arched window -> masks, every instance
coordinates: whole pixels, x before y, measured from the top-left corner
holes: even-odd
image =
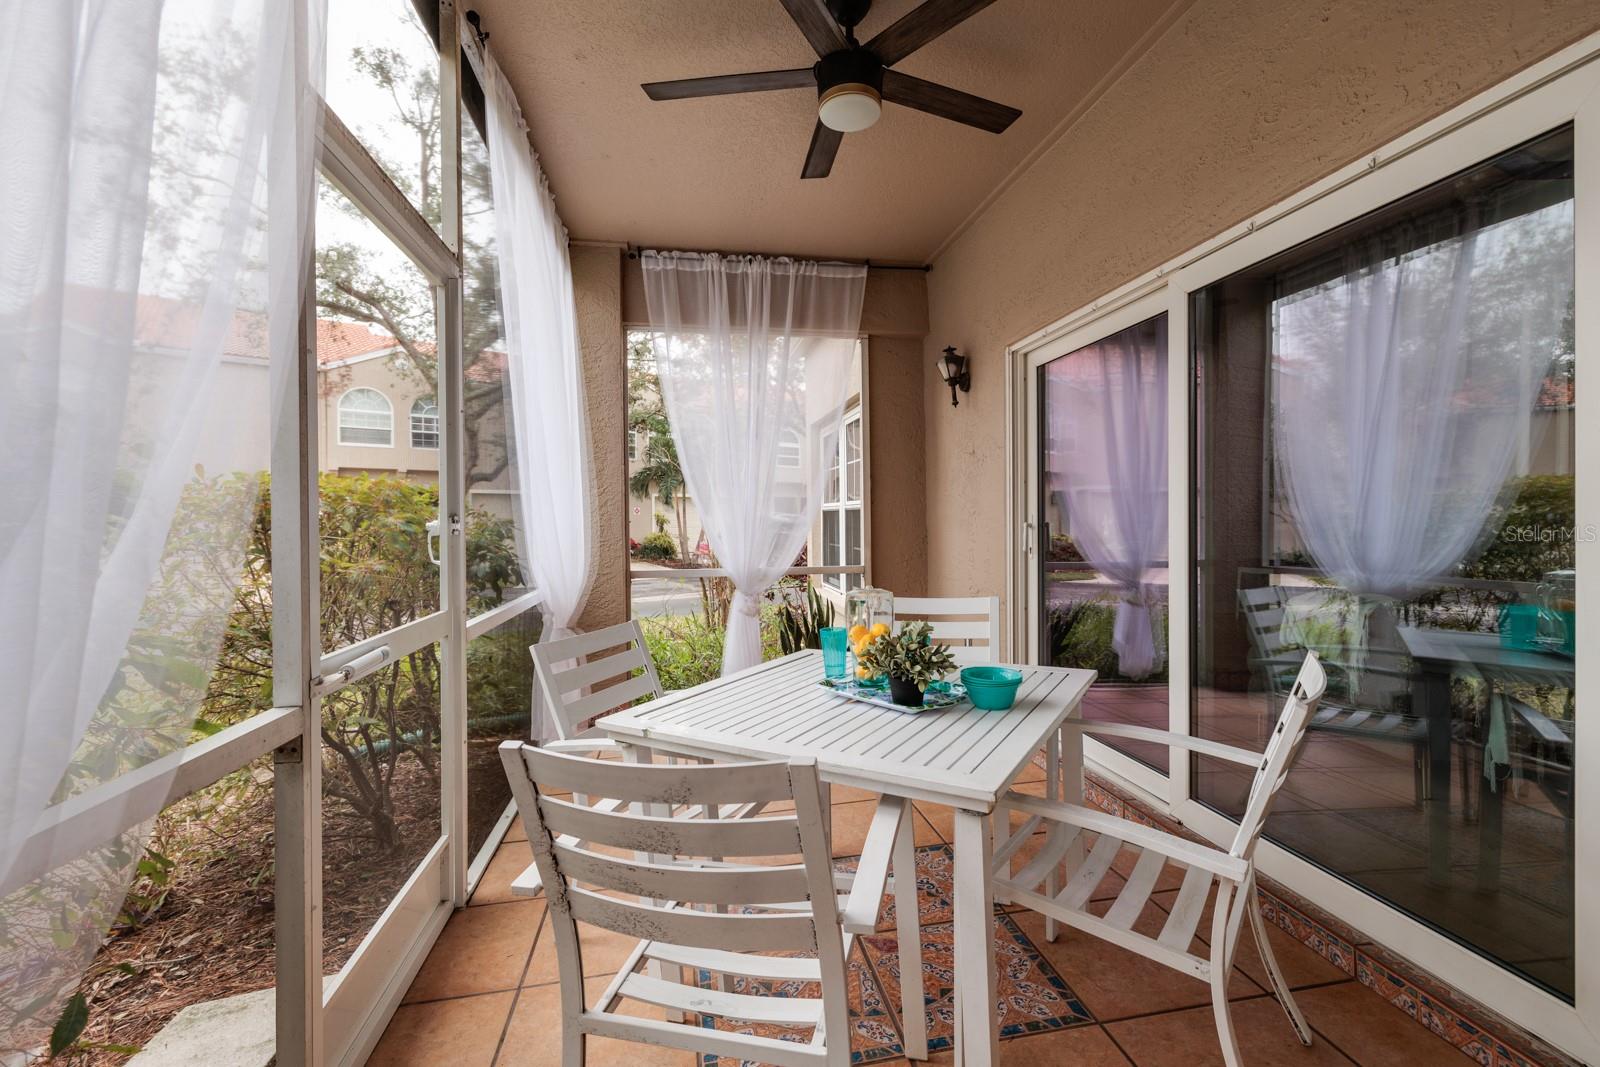
[[[777,462],[779,466],[787,468],[798,468],[802,466],[802,458],[803,442],[800,433],[791,429],[781,432],[777,445]]]
[[[432,398],[419,398],[413,403],[410,414],[411,445],[415,448],[437,449],[439,445],[439,416],[436,401]]]
[[[340,399],[338,409],[339,442],[345,445],[392,446],[393,415],[391,403],[381,392],[371,388],[359,387],[348,391]]]

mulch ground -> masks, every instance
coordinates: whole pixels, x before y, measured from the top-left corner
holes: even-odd
[[[152,916],[137,928],[114,931],[79,986],[90,1006],[90,1021],[69,1061],[75,1067],[121,1065],[184,1007],[274,985],[274,807],[269,763],[254,767],[255,779],[226,802],[204,813],[196,800],[182,801],[163,814],[151,843],[176,861],[166,898]],[[367,823],[336,798],[325,801],[323,850],[324,974],[334,974],[351,956],[373,923],[439,835],[439,783],[412,757],[398,765],[392,788],[401,844],[387,851],[373,842]],[[508,801],[509,793],[493,739],[469,742],[469,844],[481,845]]]

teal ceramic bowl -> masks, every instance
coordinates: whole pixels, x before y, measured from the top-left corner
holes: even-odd
[[[1010,668],[991,666],[965,667],[960,673],[960,679],[973,706],[982,710],[1004,710],[1011,707],[1023,677],[1021,672]]]

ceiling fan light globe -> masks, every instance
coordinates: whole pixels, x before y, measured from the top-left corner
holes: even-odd
[[[881,96],[872,86],[862,83],[844,83],[827,90],[819,99],[818,113],[821,124],[840,133],[856,133],[871,127],[881,115]]]

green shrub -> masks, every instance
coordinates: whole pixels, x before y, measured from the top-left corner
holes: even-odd
[[[639,620],[646,644],[664,689],[670,691],[688,688],[716,678],[720,675],[724,642],[723,629],[709,626],[700,615],[651,617]]]
[[[807,583],[803,601],[796,603],[786,602],[776,606],[775,620],[779,645],[783,654],[789,654],[804,648],[820,649],[820,630],[836,625],[833,603],[821,598],[815,587]]]
[[[1116,607],[1114,601],[1086,600],[1051,606],[1049,613],[1052,665],[1097,670],[1101,681],[1129,681],[1120,673],[1118,657],[1112,646]],[[1167,623],[1165,604],[1153,609],[1159,640],[1165,646]],[[1159,669],[1139,682],[1161,684],[1168,680],[1164,662]]]
[[[708,623],[703,615],[659,616],[638,619],[664,690],[673,691],[690,687],[719,678],[724,647],[724,628]],[[762,659],[767,661],[783,654],[779,644],[779,606],[766,603],[761,614]]]
[[[642,540],[638,553],[639,558],[647,560],[667,560],[677,557],[677,546],[672,537],[666,533],[657,531],[648,535]]]

